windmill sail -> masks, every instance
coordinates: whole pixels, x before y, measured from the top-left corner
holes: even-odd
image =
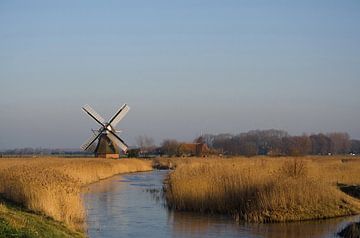
[[[110,120],[109,123],[113,128],[115,128],[117,124],[121,121],[128,112],[130,109],[130,107],[126,104],[124,104],[115,114]]]
[[[120,138],[111,132],[107,134],[107,135],[113,143],[117,146],[122,150],[126,152],[128,147]]]
[[[95,131],[93,135],[85,142],[79,147],[85,151],[92,152],[95,150],[94,146],[96,147],[94,142],[95,142],[98,137],[100,136],[101,132],[99,131]]]
[[[105,119],[100,116],[95,110],[88,105],[85,105],[85,106],[81,108],[91,117],[99,123],[99,124],[104,125],[105,121]]]
[[[97,147],[97,144],[96,143],[92,143],[86,150],[87,152],[94,153]]]

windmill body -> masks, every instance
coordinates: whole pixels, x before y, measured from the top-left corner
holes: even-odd
[[[115,158],[117,158],[119,155],[120,151],[118,147],[110,140],[108,136],[104,134],[100,136],[96,147],[94,152],[96,157]]]
[[[126,115],[130,108],[127,104],[124,104],[114,115],[108,122],[103,119],[97,112],[88,105],[85,105],[82,109],[92,118],[99,124],[100,124],[100,128],[96,130],[92,130],[93,134],[81,147],[84,151],[92,152],[95,153],[95,157],[118,158],[120,151],[126,152],[128,147],[126,144],[116,133],[121,132],[116,130],[116,126],[123,118]]]

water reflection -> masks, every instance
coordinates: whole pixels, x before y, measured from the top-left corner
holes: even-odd
[[[241,235],[240,237],[250,237],[247,232],[234,222],[231,218],[227,217],[223,217],[208,215],[202,215],[194,213],[182,212],[169,212],[169,223],[172,227],[172,236],[175,237],[238,237]]]
[[[253,234],[254,234],[258,237],[281,238],[288,238],[311,237],[317,238],[328,237],[338,237],[336,234],[347,224],[355,220],[359,220],[360,218],[359,216],[354,216],[352,217],[345,217],[332,219],[328,219],[313,221],[292,222],[288,223],[261,224],[255,224],[247,225]]]
[[[87,213],[87,231],[89,237],[193,237],[240,237],[253,238],[258,237],[283,238],[290,238],[311,237],[315,238],[336,237],[336,233],[347,224],[354,221],[358,221],[360,217],[347,217],[315,221],[269,224],[238,224],[228,217],[224,216],[213,216],[201,215],[194,213],[169,211],[164,205],[159,191],[161,191],[163,178],[168,173],[165,171],[154,171],[152,172],[140,173],[116,176],[91,185],[84,189],[83,198]]]

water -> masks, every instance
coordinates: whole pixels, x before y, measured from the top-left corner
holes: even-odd
[[[150,172],[122,175],[118,175],[91,185],[86,188],[83,194],[83,198],[87,213],[87,233],[90,238],[133,237],[159,238],[166,237],[238,237],[253,238],[257,237],[290,238],[304,238],[302,237],[314,238],[337,237],[336,233],[351,222],[360,220],[360,216],[347,217],[314,221],[268,224],[238,224],[228,217],[224,216],[214,216],[200,215],[195,213],[177,212],[170,211],[165,207],[160,195],[163,179],[168,172],[166,171],[154,171]]]

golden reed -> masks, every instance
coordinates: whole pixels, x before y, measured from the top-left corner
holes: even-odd
[[[229,214],[240,220],[255,222],[276,222],[326,218],[360,213],[360,201],[341,192],[338,188],[337,184],[360,184],[360,159],[349,159],[345,157],[318,157],[272,158],[266,157],[221,159],[217,158],[185,160],[183,164],[179,159],[168,159],[157,163],[176,165],[176,170],[170,174],[166,183],[166,198],[169,206],[178,210],[193,211],[199,212]]]
[[[30,210],[44,214],[53,218],[56,220],[64,222],[71,227],[76,229],[81,230],[83,226],[84,216],[84,210],[80,196],[81,186],[121,173],[123,173],[152,170],[151,162],[142,160],[132,159],[112,160],[108,159],[82,158],[16,158],[0,158],[0,192],[1,196],[12,201],[23,205]]]

